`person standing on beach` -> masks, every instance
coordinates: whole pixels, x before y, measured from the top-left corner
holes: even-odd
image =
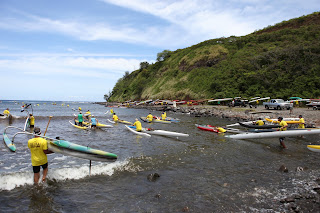
[[[48,150],[47,141],[43,138],[40,137],[41,133],[40,128],[36,127],[35,126],[34,131],[35,137],[29,140],[28,141],[28,148],[30,149],[31,155],[31,160],[33,168],[34,176],[34,184],[38,184],[40,177],[40,165],[43,169],[42,183],[43,182],[45,182],[48,171],[48,165],[47,154],[54,153]]]
[[[305,123],[304,119],[302,115],[299,115],[299,123],[300,121],[298,128],[303,129],[305,128]]]
[[[279,124],[281,127],[277,130],[280,131],[286,131],[288,126],[287,122],[284,121],[282,117],[279,117],[278,120],[280,122]],[[284,143],[284,141],[285,137],[281,137],[280,139],[279,137],[280,144],[282,147],[286,149],[286,147]]]

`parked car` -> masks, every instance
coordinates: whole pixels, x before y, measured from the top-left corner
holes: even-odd
[[[227,105],[229,105],[229,107],[233,107],[237,106],[246,107],[247,106],[245,101],[243,100],[237,99],[235,99]]]
[[[272,99],[268,102],[263,102],[263,106],[264,105],[266,109],[274,108],[275,109],[281,110],[286,108],[288,111],[290,108],[292,103],[286,102],[282,99]]]

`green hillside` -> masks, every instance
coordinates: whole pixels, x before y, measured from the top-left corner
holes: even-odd
[[[110,101],[116,101],[150,99],[194,99],[219,98],[241,96],[241,97],[268,96],[275,98],[287,98],[291,96],[298,96],[306,98],[318,98],[320,94],[320,12],[276,24],[242,37],[232,37],[208,40],[187,48],[174,51],[165,51],[158,55],[158,62],[153,64],[141,63],[140,69],[124,75],[116,84],[111,94]]]

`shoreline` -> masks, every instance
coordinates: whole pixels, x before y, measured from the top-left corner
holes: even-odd
[[[178,105],[175,109],[172,105],[167,106],[159,105],[139,105],[137,106],[130,106],[130,108],[143,109],[148,109],[158,111],[167,111],[184,113],[189,114],[196,117],[208,117],[212,116],[227,119],[231,121],[241,122],[246,121],[251,121],[258,120],[259,117],[263,119],[267,117],[272,118],[284,117],[285,118],[298,118],[301,114],[305,121],[306,127],[316,127],[320,128],[320,111],[301,107],[297,107],[293,109],[291,115],[289,110],[280,110],[266,109],[262,106],[257,106],[257,108],[241,107],[234,107],[211,105],[192,105],[194,106]]]

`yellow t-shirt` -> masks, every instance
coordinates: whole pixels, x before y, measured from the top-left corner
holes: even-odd
[[[305,128],[304,122],[305,124],[305,122],[303,118],[302,117],[299,121],[300,123],[298,128]]]
[[[134,121],[136,122],[132,125],[136,126],[136,130],[139,131],[143,130],[142,129],[142,125],[140,121]]]
[[[111,109],[110,112],[112,115],[114,113],[113,109]]]
[[[147,118],[150,123],[153,119],[153,116],[150,114],[145,118]]]
[[[35,124],[35,120],[34,116],[32,116],[28,119],[30,119],[30,125],[34,125]]]
[[[31,158],[32,166],[38,166],[48,163],[47,156],[43,151],[48,149],[47,145],[47,141],[44,139],[39,137],[37,138],[33,138],[28,141],[28,148],[30,149],[31,153]]]
[[[119,119],[117,115],[113,115],[113,119],[114,121],[118,121]]]
[[[78,110],[81,111],[82,111],[81,107],[79,107]]]
[[[261,126],[265,125],[264,124],[263,120],[258,120],[256,123],[256,125]]]
[[[282,127],[287,126],[287,125],[286,121],[282,120],[279,125]],[[280,131],[285,131],[288,129],[286,128],[282,128],[284,129],[280,129]]]
[[[3,113],[5,115],[9,115],[11,113],[7,110],[4,110]]]
[[[165,120],[166,118],[166,114],[164,112],[161,116],[162,120]]]

